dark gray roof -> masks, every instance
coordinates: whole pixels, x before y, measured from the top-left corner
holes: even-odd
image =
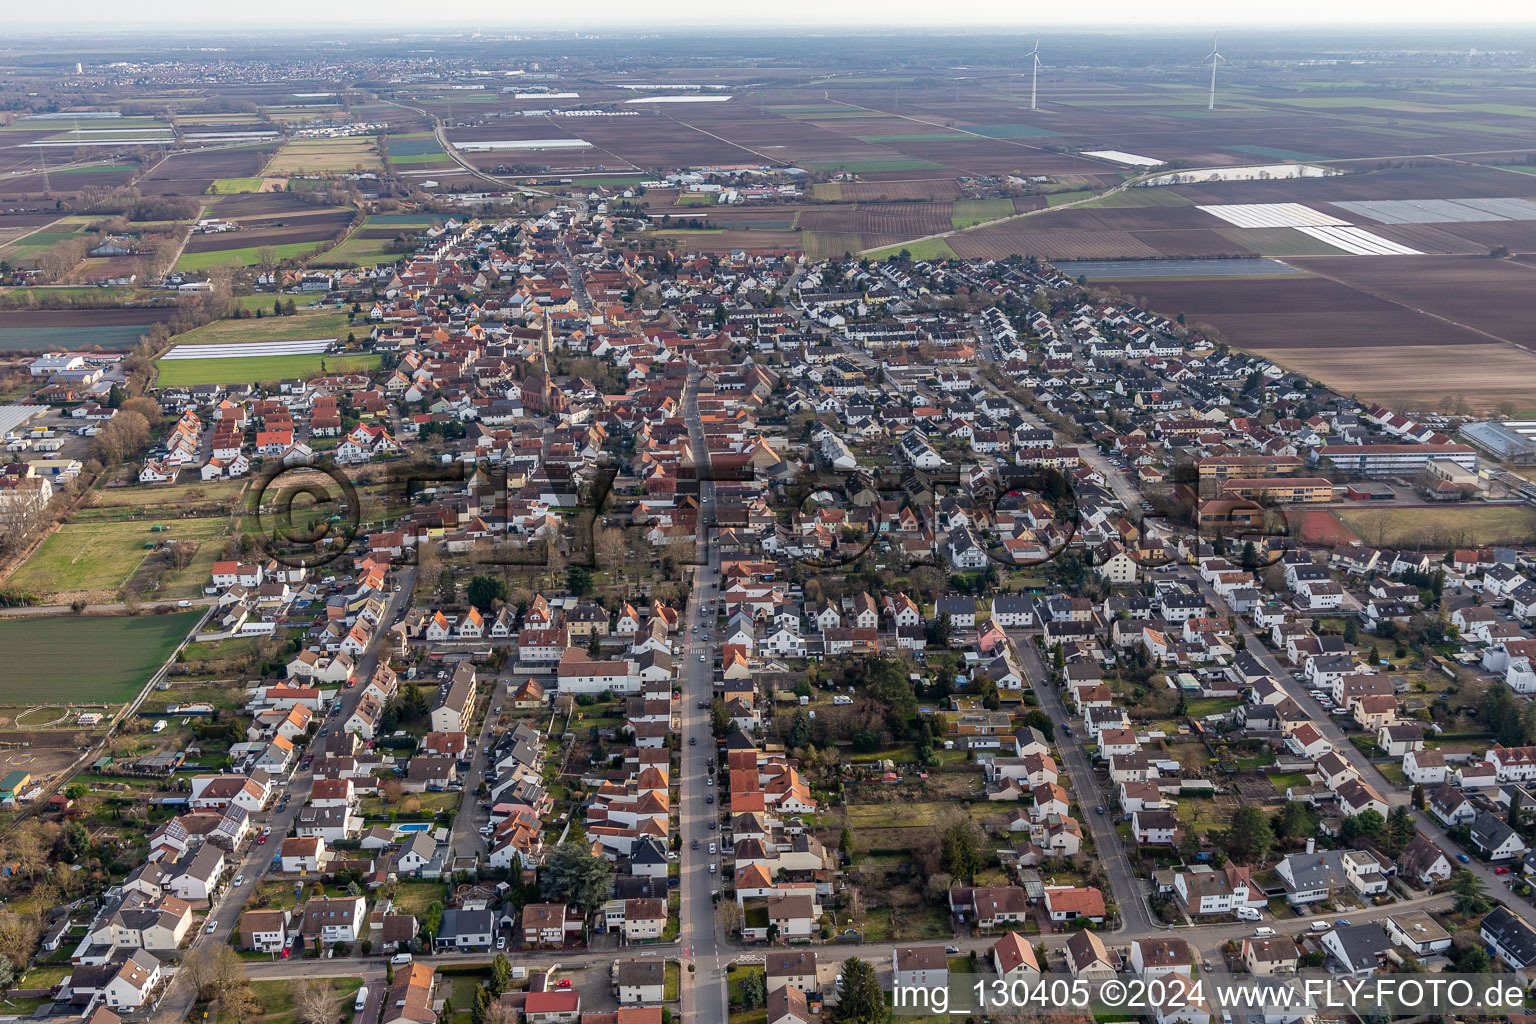
[[[1502,954],[1522,968],[1536,962],[1536,930],[1504,906],[1498,906],[1485,917],[1480,926],[1480,933],[1487,939],[1495,943],[1500,947]]]
[[[1373,922],[1334,929],[1335,934],[1345,954],[1347,965],[1357,971],[1372,966],[1390,950],[1392,944],[1381,924]]]

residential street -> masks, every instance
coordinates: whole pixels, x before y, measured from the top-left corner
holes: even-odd
[[[1097,790],[1093,770],[1081,746],[1081,729],[1069,736],[1060,733],[1060,723],[1070,722],[1070,715],[1062,702],[1059,687],[1049,681],[1049,672],[1031,635],[1023,631],[1009,630],[1009,635],[1020,655],[1023,670],[1039,699],[1041,708],[1057,723],[1057,734],[1050,738],[1060,751],[1082,814],[1081,824],[1091,831],[1100,858],[1104,865],[1122,919],[1115,932],[1151,933],[1163,927],[1154,921],[1148,907],[1143,884],[1137,880],[1111,815],[1095,813],[1094,807],[1107,805],[1107,796]]]
[[[243,857],[230,874],[231,879],[244,874],[245,882],[239,887],[229,885],[193,939],[187,951],[205,951],[227,942],[236,928],[247,897],[260,885],[310,793],[313,782],[312,772],[295,767],[287,785],[281,788],[276,800],[289,799],[286,809],[279,813],[273,806],[254,817],[253,828],[269,827],[271,831],[265,844],[258,844],[252,839],[247,841]],[[321,723],[345,720],[357,703],[363,683],[370,678],[378,662],[380,648],[385,643],[388,626],[398,620],[409,602],[417,573],[416,567],[412,566],[401,571],[399,591],[391,594],[385,615],[368,650],[357,664],[357,684],[340,692],[337,702],[340,709],[333,718],[323,719]],[[183,1020],[197,996],[188,983],[178,981],[174,976],[158,1009],[171,1020]],[[306,755],[316,753],[322,740],[317,733],[305,751]],[[329,967],[334,961],[313,961],[316,967]],[[338,973],[329,969],[316,976]],[[214,931],[208,932],[209,922],[214,923]]]
[[[1448,836],[1437,820],[1427,812],[1412,808],[1410,794],[1386,779],[1375,765],[1348,738],[1335,719],[1269,650],[1242,617],[1234,617],[1239,634],[1244,637],[1248,650],[1298,704],[1308,713],[1317,729],[1355,769],[1364,781],[1377,790],[1390,806],[1410,806],[1421,830],[1452,858],[1461,849]],[[1455,865],[1471,869],[1484,883],[1489,896],[1526,920],[1536,924],[1536,909],[1529,902],[1514,895],[1506,886],[1506,876],[1497,875],[1489,863],[1473,858],[1470,863]],[[1220,616],[1228,613],[1228,606],[1193,570],[1186,567],[1180,569],[1180,574],[1198,588]]]
[[[679,813],[681,893],[680,929],[684,978],[681,995],[683,1021],[712,1024],[728,1018],[728,1000],[725,968],[728,960],[716,935],[711,891],[720,888],[719,867],[711,874],[709,865],[720,860],[706,851],[721,840],[721,831],[708,828],[720,811],[719,803],[705,804],[705,796],[713,791],[713,782],[706,765],[716,754],[707,707],[713,692],[714,643],[701,640],[713,624],[702,606],[718,598],[719,571],[710,543],[714,510],[714,483],[704,479],[700,483],[700,561],[710,562],[693,569],[693,582],[684,617],[686,633],[678,639],[685,644],[680,670],[681,708],[680,717],[681,769]],[[685,391],[684,406],[697,466],[705,466],[709,461],[697,404],[697,378],[692,378]],[[687,972],[691,963],[697,972],[690,977]]]

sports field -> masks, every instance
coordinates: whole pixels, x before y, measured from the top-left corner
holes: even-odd
[[[5,650],[5,671],[0,674],[0,705],[29,706],[45,702],[122,703],[131,699],[201,617],[201,609],[162,616],[116,617],[70,616],[0,619],[0,650]]]
[[[253,383],[293,377],[305,378],[326,373],[353,372],[370,372],[380,367],[381,357],[370,354],[339,356],[341,355],[307,355],[254,357],[247,358],[166,360],[157,361],[157,386],[164,387],[206,384]]]
[[[147,544],[169,540],[196,541],[197,552],[188,568],[179,571],[167,568],[159,574],[161,586],[145,600],[174,600],[198,596],[212,564],[224,549],[223,536],[230,532],[230,520],[217,518],[168,520],[170,531],[151,533],[151,522],[71,522],[59,528],[9,579],[6,585],[27,592],[49,595],[88,594],[97,601],[113,601],[151,556],[160,559]],[[152,491],[139,490],[140,501],[151,501]]]
[[[1524,505],[1482,505],[1450,504],[1435,507],[1385,508],[1340,511],[1339,518],[1367,544],[1420,549],[1477,546],[1496,544],[1529,545],[1536,543],[1536,510]]]

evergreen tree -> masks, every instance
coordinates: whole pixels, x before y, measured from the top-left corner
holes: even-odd
[[[1459,913],[1471,915],[1480,914],[1488,910],[1492,904],[1487,895],[1481,880],[1471,869],[1463,868],[1457,872],[1452,885],[1455,909]]]
[[[1413,839],[1417,830],[1414,814],[1406,806],[1400,806],[1393,809],[1388,816],[1386,827],[1387,840],[1390,850],[1394,853],[1400,853]]]
[[[975,822],[969,819],[956,820],[944,830],[941,839],[941,866],[943,871],[969,884],[981,868],[980,842],[982,838]]]
[[[855,957],[845,961],[841,973],[841,984],[838,1003],[835,1009],[836,1019],[843,1024],[878,1024],[886,1019],[888,1012],[885,995],[880,985],[877,973],[872,964]]]
[[[1233,814],[1229,828],[1223,840],[1223,849],[1233,859],[1250,865],[1266,859],[1274,841],[1274,834],[1267,816],[1257,807],[1245,806],[1240,808]]]

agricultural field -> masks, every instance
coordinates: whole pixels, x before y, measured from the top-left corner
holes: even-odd
[[[370,354],[341,355],[314,355],[255,356],[249,358],[157,360],[156,384],[161,387],[190,386],[202,384],[256,383],[291,377],[306,378],[328,373],[355,372],[372,372],[381,366],[380,356]]]
[[[31,706],[44,694],[52,701],[82,703],[122,703],[131,699],[202,617],[201,609],[166,615],[122,616],[46,616],[0,619],[0,648],[6,651],[7,671],[0,679],[0,705]],[[59,654],[66,649],[70,652],[68,672],[59,671]]]
[[[1453,504],[1428,507],[1380,508],[1339,511],[1339,517],[1349,529],[1368,544],[1420,550],[1507,544],[1525,546],[1536,544],[1536,509],[1523,505],[1471,505]]]
[[[259,265],[268,252],[274,260],[306,259],[317,251],[318,243],[312,241],[288,243],[184,253],[176,264],[176,270],[186,272],[205,270],[215,266],[238,266],[247,267]]]
[[[175,310],[171,308],[107,308],[50,310],[36,309],[0,310],[0,351],[47,351],[53,349],[95,349],[111,351],[128,351],[146,333],[152,323],[169,318]]]
[[[376,145],[370,137],[352,137],[333,139],[294,139],[285,143],[261,172],[266,176],[292,176],[306,174],[322,175],[347,173],[357,169],[370,170],[382,170],[382,165]]]
[[[953,204],[951,215],[951,223],[953,228],[961,228],[1014,215],[1016,211],[1012,199],[989,199],[987,200],[970,200],[958,201]]]
[[[177,345],[203,345],[331,338],[344,338],[350,329],[361,335],[367,328],[349,328],[344,311],[309,309],[300,306],[292,316],[218,320],[176,336],[173,340]],[[251,296],[270,314],[274,296]]]
[[[432,166],[449,166],[455,163],[450,155],[444,151],[432,131],[388,135],[386,145],[389,161],[392,166],[416,168]]]
[[[239,147],[197,150],[173,154],[157,165],[136,183],[145,194],[162,195],[201,196],[208,192],[216,179],[244,178],[255,175],[266,161],[273,147],[273,142]]]
[[[145,593],[145,600],[176,600],[199,596],[213,562],[223,554],[223,538],[231,532],[232,521],[224,516],[202,519],[176,519],[167,532],[154,533],[146,521],[69,522],[45,540],[28,561],[10,575],[6,586],[49,596],[56,603],[66,603],[78,597],[98,604],[118,600],[126,587],[158,581],[158,588]],[[156,547],[169,540],[194,544],[196,552],[187,567],[176,570]]]
[[[1460,300],[1441,296],[1438,280],[1413,278],[1421,289],[1417,303],[1390,302],[1386,284],[1376,296],[1322,276],[1277,276],[1243,280],[1240,285],[1215,279],[1138,279],[1128,290],[1152,309],[1170,316],[1184,312],[1191,323],[1212,325],[1229,344],[1260,353],[1362,399],[1420,402],[1432,406],[1445,396],[1462,396],[1475,408],[1491,410],[1505,404],[1525,402],[1536,366],[1536,354],[1472,325],[1463,325],[1433,314],[1433,302],[1452,303]],[[1297,261],[1315,274],[1328,274],[1335,263],[1346,269],[1357,260]],[[1373,262],[1402,266],[1402,258],[1388,258]],[[1502,300],[1489,304],[1494,312],[1502,308]]]

